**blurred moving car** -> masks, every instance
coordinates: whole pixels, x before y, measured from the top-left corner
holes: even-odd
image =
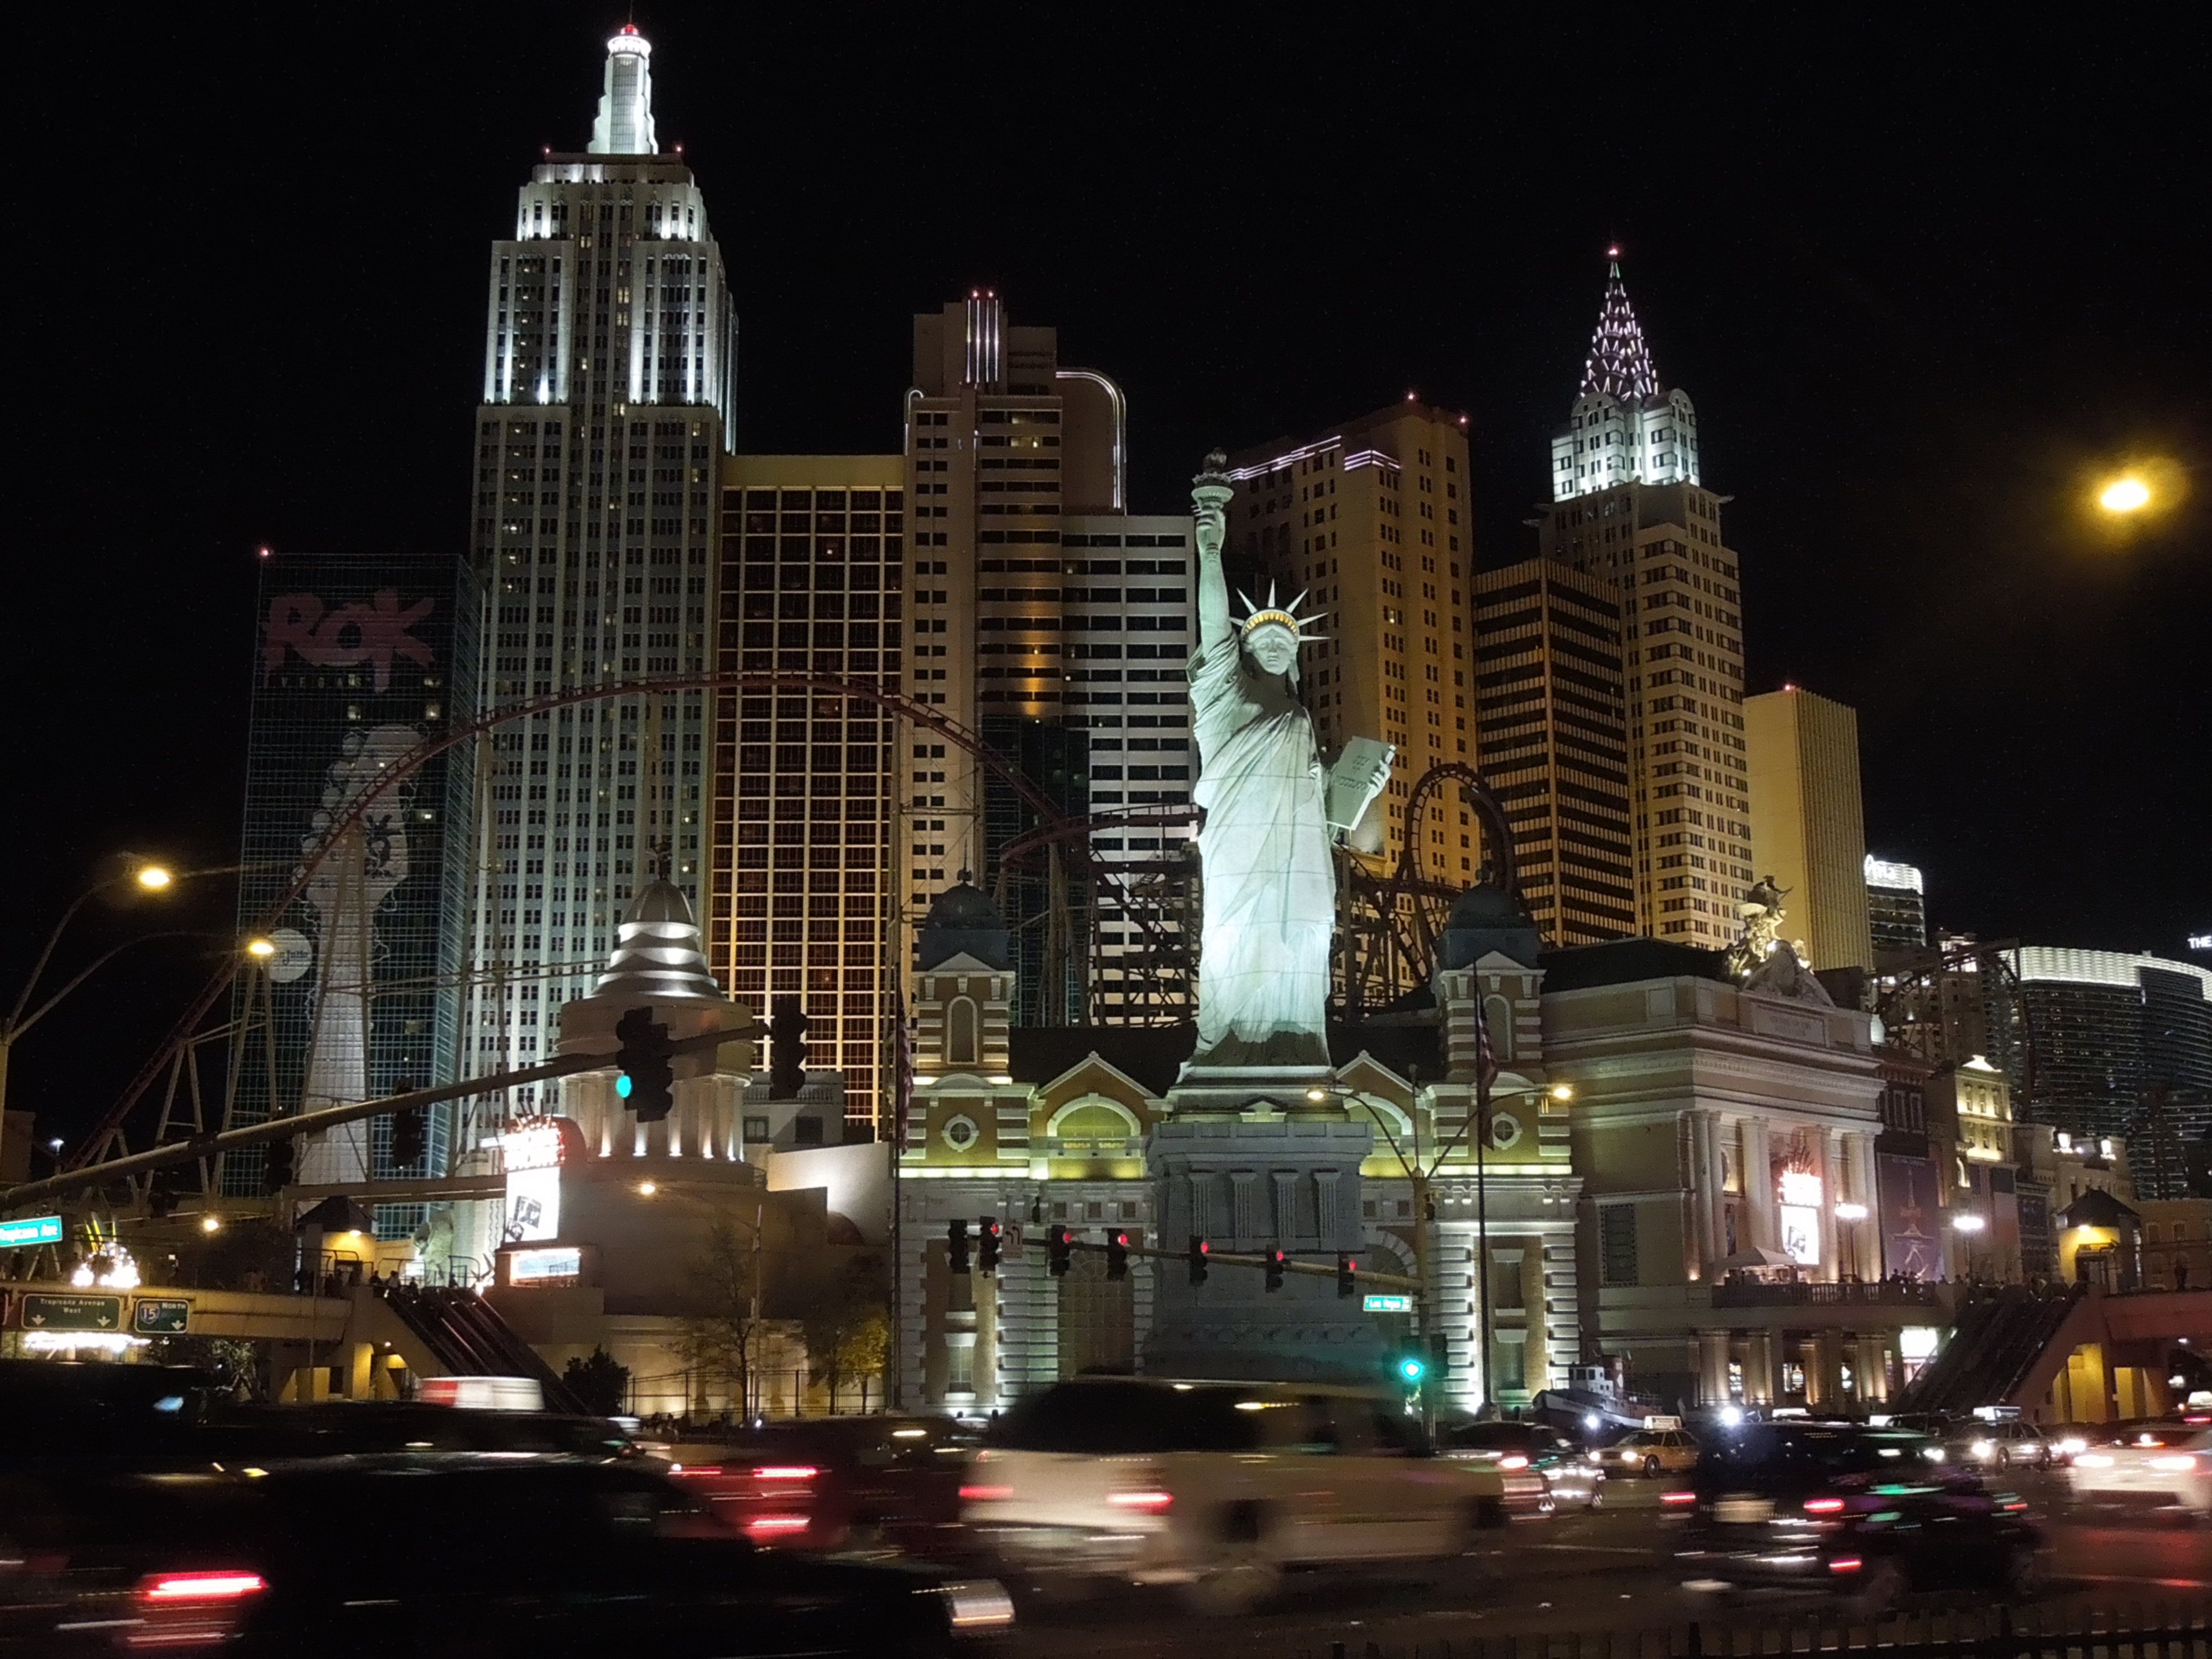
[[[650,1650],[657,1656],[890,1655],[946,1659],[1011,1626],[1012,1607],[1001,1587],[908,1567],[766,1556],[723,1525],[695,1497],[643,1465],[560,1455],[353,1457],[194,1476],[129,1477],[106,1486],[60,1562],[51,1549],[21,1567],[41,1579],[41,1597],[13,1597],[20,1613],[41,1605],[47,1620],[24,1649],[46,1655],[216,1647],[237,1656],[528,1656]]]
[[[1612,1472],[1654,1479],[1663,1473],[1686,1473],[1695,1466],[1699,1454],[1699,1443],[1685,1431],[1678,1428],[1650,1428],[1633,1432],[1603,1449],[1603,1462]]]
[[[2073,1494],[2078,1503],[2172,1512],[2183,1520],[2200,1523],[2212,1518],[2212,1427],[2176,1419],[2127,1425],[2094,1440],[2072,1458],[2069,1476]]]
[[[1478,1528],[1505,1522],[1514,1502],[1542,1490],[1537,1474],[1432,1456],[1417,1421],[1391,1394],[1312,1385],[1085,1378],[1064,1382],[1019,1402],[997,1426],[969,1468],[963,1511],[982,1541],[1006,1561],[1043,1573],[1180,1585],[1196,1610],[1226,1614],[1263,1602],[1287,1571],[1333,1565],[1439,1560],[1464,1553]]]
[[[1547,1424],[1522,1421],[1480,1421],[1471,1418],[1440,1419],[1434,1431],[1437,1454],[1444,1457],[1487,1462],[1507,1473],[1530,1469],[1542,1478],[1544,1504],[1530,1505],[1524,1496],[1508,1489],[1508,1511],[1518,1514],[1567,1504],[1595,1510],[1601,1501],[1606,1474],[1600,1454],[1593,1453]]]
[[[1735,1589],[1771,1587],[1831,1590],[1870,1609],[1883,1607],[1912,1588],[1992,1585],[2014,1595],[2031,1594],[2042,1580],[2042,1540],[2017,1496],[1989,1491],[1973,1473],[1947,1462],[1934,1440],[1909,1431],[1806,1419],[1750,1425],[1706,1448],[1696,1463],[1688,1492],[1688,1528],[1679,1555],[1694,1589]]]
[[[763,1547],[817,1550],[889,1549],[933,1559],[957,1559],[969,1545],[961,1521],[960,1486],[977,1437],[949,1419],[879,1415],[781,1421],[713,1441],[676,1443],[667,1449],[673,1475],[732,1526]]]
[[[1940,1437],[1948,1459],[1979,1468],[2002,1470],[2015,1467],[2049,1468],[2057,1460],[2056,1449],[2035,1425],[2016,1419],[1954,1419]]]

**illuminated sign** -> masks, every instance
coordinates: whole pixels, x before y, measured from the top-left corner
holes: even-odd
[[[1822,1202],[1823,1188],[1820,1177],[1809,1172],[1789,1170],[1779,1176],[1779,1190],[1782,1204],[1817,1209]]]
[[[515,1249],[508,1255],[510,1283],[516,1285],[576,1279],[581,1275],[580,1249],[572,1248]]]
[[[2192,951],[2212,951],[2212,933],[2188,935],[2187,948]]]
[[[1882,860],[1869,854],[1863,860],[1863,880],[1867,885],[1894,890],[1923,891],[1923,872],[1916,866]]]
[[[188,1331],[191,1302],[183,1298],[139,1298],[134,1303],[132,1330],[142,1335],[181,1334]]]
[[[1413,1298],[1409,1294],[1365,1294],[1363,1299],[1363,1310],[1369,1313],[1411,1313],[1413,1308]]]
[[[25,1331],[109,1332],[120,1334],[123,1320],[123,1299],[118,1296],[30,1292],[21,1297],[21,1323]]]
[[[59,1216],[43,1216],[0,1221],[0,1249],[59,1243],[64,1237],[63,1221]]]
[[[1933,1358],[1937,1349],[1940,1333],[1935,1327],[1902,1327],[1899,1332],[1899,1353],[1905,1361],[1923,1361]]]
[[[513,1243],[551,1239],[560,1231],[560,1170],[563,1146],[559,1121],[550,1119],[526,1121],[495,1138],[503,1155],[506,1182],[506,1219],[503,1242]]]
[[[307,594],[282,595],[271,599],[264,633],[263,667],[264,675],[283,665],[288,650],[311,665],[329,668],[367,668],[372,672],[374,690],[380,694],[388,688],[394,660],[403,659],[428,668],[434,665],[432,651],[410,630],[433,612],[435,601],[427,598],[403,606],[396,590],[379,590],[367,605],[355,600],[328,608],[320,599]]]

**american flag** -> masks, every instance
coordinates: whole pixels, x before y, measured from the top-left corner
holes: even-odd
[[[1479,1088],[1486,1092],[1493,1085],[1500,1072],[1492,1045],[1486,1012],[1479,1006],[1477,1012],[1477,1056],[1476,1071]]]
[[[902,991],[895,990],[892,1014],[895,1030],[894,1111],[895,1115],[894,1146],[898,1149],[896,1156],[902,1156],[907,1141],[914,1081],[914,1056],[911,1028],[903,1005]]]

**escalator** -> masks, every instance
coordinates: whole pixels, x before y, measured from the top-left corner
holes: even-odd
[[[2018,1286],[1964,1307],[1948,1343],[1898,1399],[1897,1408],[1905,1412],[1961,1413],[1985,1406],[2026,1403],[2014,1398],[2075,1310],[2074,1298],[2036,1294]]]
[[[582,1415],[585,1408],[560,1377],[473,1290],[400,1284],[386,1287],[381,1293],[391,1311],[419,1339],[448,1375],[528,1378],[538,1383],[547,1410]]]

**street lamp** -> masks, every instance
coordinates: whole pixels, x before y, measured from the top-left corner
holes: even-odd
[[[174,881],[173,872],[166,866],[159,864],[149,863],[139,867],[134,878],[141,888],[149,890],[161,890],[169,888]]]
[[[248,941],[245,947],[246,954],[256,960],[265,963],[277,954],[278,948],[273,941],[264,937],[257,937]]]
[[[2099,505],[2106,513],[2117,515],[2126,515],[2142,511],[2150,504],[2152,495],[2148,483],[2137,476],[2128,474],[2107,482],[2098,495]]]

